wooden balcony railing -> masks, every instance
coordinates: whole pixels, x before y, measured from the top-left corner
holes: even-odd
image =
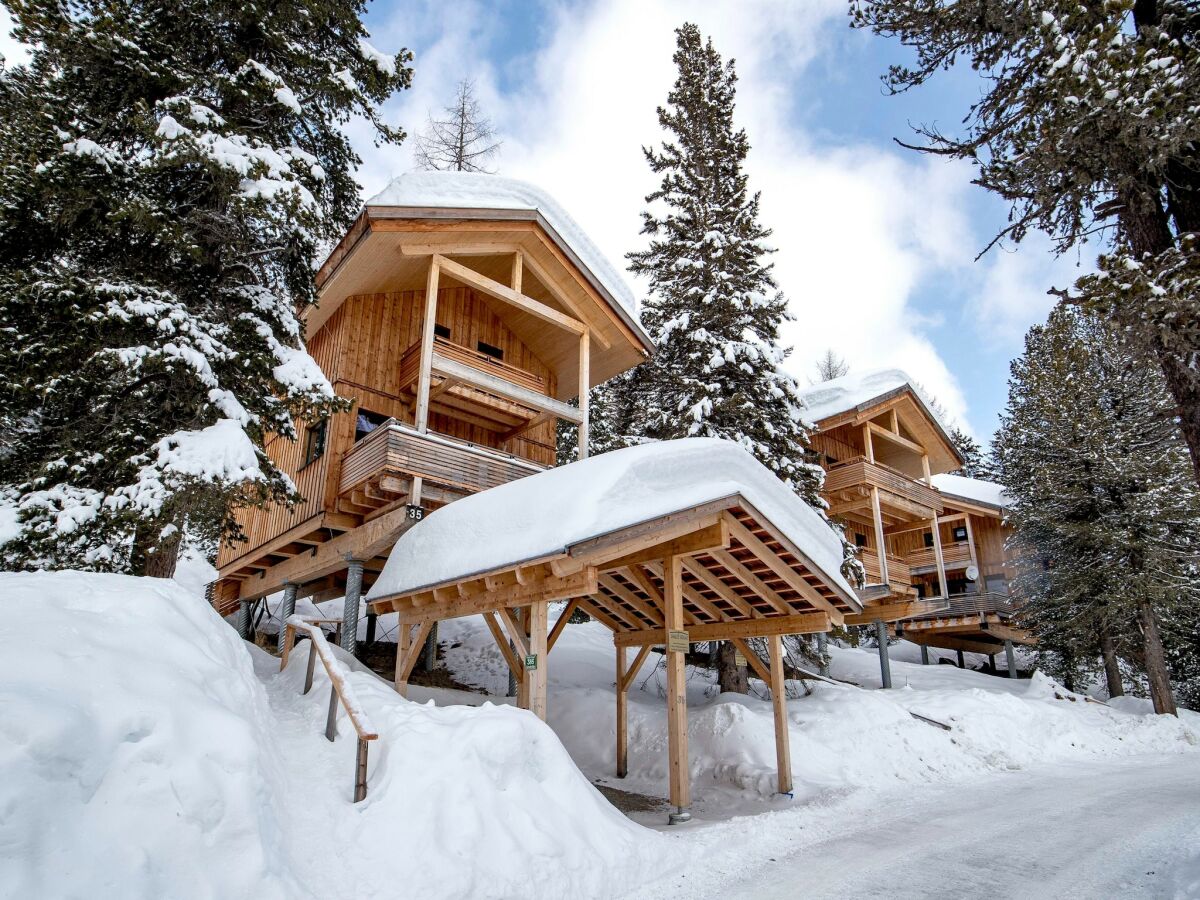
[[[1007,616],[1012,614],[1021,606],[1010,595],[994,592],[954,594],[942,602],[946,607],[934,612],[911,618],[915,619],[932,619],[991,613]]]
[[[345,494],[367,483],[390,475],[405,478],[419,476],[429,483],[468,493],[472,493],[501,485],[544,470],[543,466],[501,452],[464,443],[436,433],[421,433],[408,426],[390,421],[378,428],[348,451],[343,458],[338,494]]]
[[[908,586],[912,586],[912,577],[910,569],[907,563],[899,557],[889,554],[887,558],[888,572],[888,583]],[[866,572],[866,578],[867,584],[881,584],[882,580],[877,553],[871,550],[859,549],[859,557]]]
[[[946,570],[952,569],[963,568],[971,564],[971,555],[969,542],[964,541],[946,543],[942,544],[943,559]],[[936,559],[934,550],[931,546],[908,553],[906,557],[906,562],[912,570],[927,569],[931,570],[936,569]]]
[[[890,501],[888,495],[940,514],[944,508],[940,493],[932,487],[879,463],[871,463],[865,458],[861,457],[832,466],[826,474],[824,490],[828,495],[836,495],[839,491],[850,490],[861,487],[877,487],[881,493],[881,502],[886,504]]]

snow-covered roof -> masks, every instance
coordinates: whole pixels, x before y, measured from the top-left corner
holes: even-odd
[[[565,552],[574,544],[738,494],[806,556],[817,574],[848,599],[856,595],[841,573],[842,543],[823,517],[736,443],[710,438],[692,438],[654,443],[618,450],[533,475],[462,499],[439,509],[401,536],[370,593],[369,600],[395,596]]]
[[[950,474],[933,475],[932,484],[942,493],[971,502],[1002,508],[1009,506],[1009,499],[1001,485],[985,480]]]
[[[805,419],[817,423],[831,417],[852,411],[863,410],[905,389],[910,390],[921,402],[930,416],[946,433],[950,432],[947,424],[938,416],[931,403],[917,383],[905,371],[898,369],[883,369],[859,373],[853,373],[806,388],[802,388],[800,393],[805,405]]]
[[[409,173],[395,178],[386,188],[366,202],[368,207],[377,207],[474,211],[523,211],[539,214],[542,225],[567,249],[575,255],[582,268],[599,282],[599,286],[636,319],[639,311],[638,300],[620,273],[567,212],[544,190],[525,181],[481,173],[433,171]]]

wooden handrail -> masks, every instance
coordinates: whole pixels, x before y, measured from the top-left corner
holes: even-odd
[[[358,802],[366,797],[367,752],[369,741],[377,740],[379,736],[347,678],[347,672],[333,654],[322,631],[315,622],[293,614],[285,623],[285,639],[281,660],[281,671],[286,668],[298,630],[307,634],[310,640],[310,653],[303,693],[307,694],[312,685],[315,661],[319,657],[331,681],[330,702],[325,734],[332,743],[336,737],[336,716],[339,701],[345,709],[357,735],[357,747],[354,790],[354,802]]]

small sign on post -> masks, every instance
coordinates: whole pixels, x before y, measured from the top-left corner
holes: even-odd
[[[673,631],[668,631],[667,648],[669,652],[687,653],[689,648],[689,636],[687,631]]]
[[[530,671],[538,669],[538,658],[536,654],[530,654],[525,657],[524,664],[525,669]]]
[[[739,650],[735,650],[735,666],[740,667],[747,667],[747,660],[743,653]]]

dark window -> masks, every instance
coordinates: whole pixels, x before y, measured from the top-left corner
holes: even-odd
[[[434,331],[436,337],[440,337],[447,340],[451,339],[451,332],[450,327],[438,324],[435,324]]]
[[[924,535],[924,546],[927,548],[933,548],[933,536],[932,532],[926,532]]]
[[[387,421],[388,417],[363,408],[359,408],[356,419],[355,442],[357,442],[375,430]]]
[[[498,360],[503,360],[504,356],[504,351],[500,348],[479,340],[477,347],[478,351],[482,353]]]
[[[867,545],[867,538],[865,534],[857,532],[854,534],[856,547],[861,548],[865,548]]]
[[[325,449],[327,426],[327,419],[308,426],[305,435],[303,466],[308,465],[323,455]]]
[[[967,530],[965,526],[956,526],[953,530],[953,537],[955,541],[967,541]]]

